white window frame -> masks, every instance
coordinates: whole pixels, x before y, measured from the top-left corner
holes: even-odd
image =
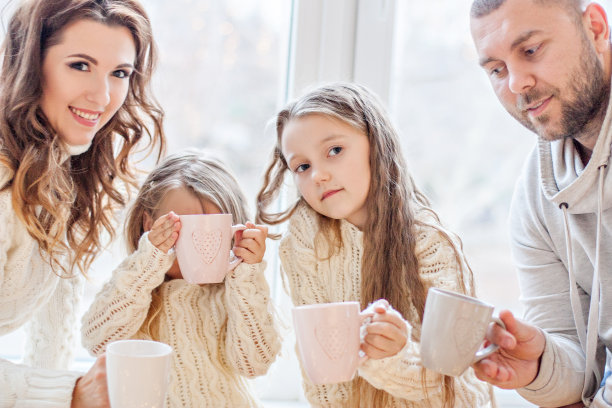
[[[388,103],[389,97],[395,18],[396,0],[294,0],[289,54],[286,95],[288,100],[298,96],[306,89],[322,82],[341,81],[357,82],[368,87],[378,95],[384,103]]]

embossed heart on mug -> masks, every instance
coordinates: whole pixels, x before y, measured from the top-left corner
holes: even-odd
[[[206,264],[212,263],[216,257],[220,249],[222,237],[222,231],[218,229],[211,231],[205,232],[197,230],[193,232],[192,237],[194,246],[197,252],[202,256],[203,260]]]
[[[457,319],[454,324],[453,330],[456,349],[459,354],[463,355],[472,353],[473,351],[465,348],[470,347],[484,340],[485,336],[486,326],[481,326],[485,328],[475,330],[474,328],[480,325],[473,325],[473,319],[471,318],[462,317]]]
[[[347,349],[348,340],[350,332],[350,327],[348,323],[344,322],[335,325],[325,324],[321,324],[315,328],[315,335],[319,344],[328,357],[333,360],[340,359]]]

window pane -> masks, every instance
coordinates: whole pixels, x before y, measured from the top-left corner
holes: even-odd
[[[498,101],[492,90],[487,77],[478,64],[469,29],[469,8],[472,1],[442,0],[431,0],[427,2],[397,2],[397,25],[392,83],[391,107],[402,135],[404,152],[417,183],[423,188],[447,226],[460,235],[477,278],[477,294],[501,307],[518,308],[518,289],[507,240],[506,220],[514,184],[526,156],[536,141],[536,137],[509,116]]]

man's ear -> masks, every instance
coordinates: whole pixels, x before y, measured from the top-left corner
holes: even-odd
[[[583,20],[590,38],[593,42],[595,48],[598,54],[601,54],[610,49],[610,29],[605,11],[602,6],[596,3],[590,3],[583,13]]]
[[[145,232],[151,230],[153,224],[153,220],[151,216],[146,212],[144,212],[143,215],[143,228]]]

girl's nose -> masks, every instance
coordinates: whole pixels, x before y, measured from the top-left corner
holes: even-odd
[[[330,174],[327,170],[320,168],[316,169],[313,169],[312,174],[313,180],[317,183],[319,183],[327,181],[330,179]]]

